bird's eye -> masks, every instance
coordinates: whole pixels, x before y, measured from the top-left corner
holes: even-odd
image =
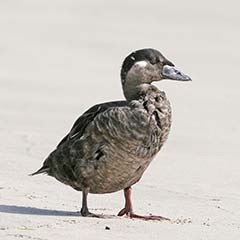
[[[148,61],[153,65],[158,64],[160,61],[160,59],[156,57],[157,58],[153,58]]]
[[[148,61],[153,65],[157,63],[157,58],[152,58]]]

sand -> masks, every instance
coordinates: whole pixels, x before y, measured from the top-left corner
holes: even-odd
[[[239,185],[240,181],[239,144],[240,123],[239,102],[239,48],[240,36],[239,27],[240,19],[238,1],[152,1],[92,1],[60,0],[56,1],[36,0],[15,1],[0,1],[0,143],[0,239],[62,240],[67,239],[176,239],[181,240],[240,239],[240,200]],[[143,214],[157,214],[171,218],[170,222],[149,222],[116,217],[117,212],[124,206],[123,192],[104,195],[89,195],[90,211],[104,215],[106,219],[86,218],[78,216],[81,202],[81,194],[47,176],[31,177],[27,175],[39,168],[47,155],[67,132],[76,118],[89,107],[96,103],[123,98],[119,76],[119,71],[123,58],[134,49],[152,47],[160,50],[183,71],[192,77],[193,83],[183,83],[167,81],[156,84],[160,89],[164,90],[172,103],[173,113],[173,127],[167,143],[146,172],[140,182],[133,187],[133,200],[135,212]]]

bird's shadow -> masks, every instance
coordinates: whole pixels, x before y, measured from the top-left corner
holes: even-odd
[[[18,214],[23,215],[30,215],[49,216],[56,216],[75,217],[82,217],[80,213],[80,212],[71,211],[55,210],[44,209],[32,207],[19,206],[13,205],[0,205],[0,213]],[[109,215],[103,214],[105,215],[95,215],[99,218],[105,218],[103,219],[110,218],[115,218],[117,217],[113,215]]]
[[[11,205],[0,205],[0,212],[3,213],[17,214],[26,215],[33,215],[52,216],[81,216],[79,212],[66,211],[58,210],[53,210],[45,209],[30,207],[21,206]]]

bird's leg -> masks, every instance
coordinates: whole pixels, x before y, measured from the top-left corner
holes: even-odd
[[[154,215],[144,216],[138,215],[133,213],[133,211],[131,199],[131,187],[129,187],[124,189],[125,202],[125,206],[118,214],[118,216],[122,216],[125,215],[130,218],[136,218],[146,220],[170,220],[170,219],[160,216],[152,216]]]
[[[82,191],[82,202],[81,215],[84,216],[88,216],[90,213],[88,209],[87,202],[87,197],[89,190],[88,188],[84,188]]]
[[[125,188],[124,191],[125,202],[125,206],[118,214],[118,216],[122,216],[126,214],[126,216],[131,217],[131,214],[133,214],[131,199],[131,187],[127,187],[129,188]]]
[[[84,188],[82,191],[82,206],[81,211],[80,211],[82,216],[85,217],[99,217],[99,216],[90,212],[89,212],[87,204],[87,196],[89,192],[89,188]]]

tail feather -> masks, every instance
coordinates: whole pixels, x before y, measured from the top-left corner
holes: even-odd
[[[29,175],[32,176],[44,173],[48,173],[49,169],[49,167],[45,166],[41,167],[40,169],[35,172]]]

